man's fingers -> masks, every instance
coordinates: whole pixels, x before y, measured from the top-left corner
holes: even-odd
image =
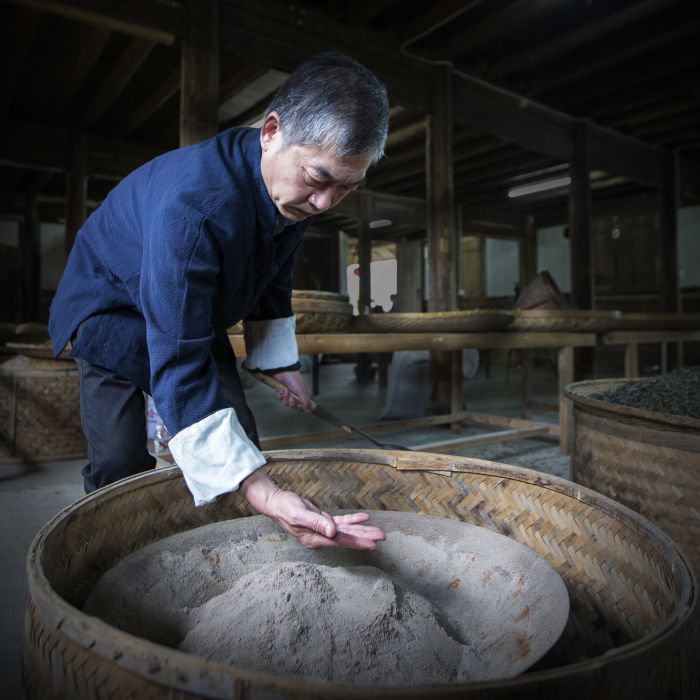
[[[336,526],[331,517],[325,514],[306,509],[299,513],[295,519],[294,524],[299,527],[307,529],[331,539],[336,535]]]
[[[353,524],[367,521],[370,517],[367,513],[360,512],[356,513],[333,516],[334,521],[338,524]]]

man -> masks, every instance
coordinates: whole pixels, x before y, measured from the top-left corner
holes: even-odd
[[[89,464],[83,469],[86,492],[154,466],[155,460],[146,450],[143,391],[150,393],[172,437],[168,445],[198,506],[237,487],[258,511],[271,517],[307,547],[340,546],[372,550],[383,537],[380,529],[364,525],[366,514],[332,517],[295,495],[281,490],[258,468],[264,464],[253,417],[246,403],[226,329],[243,318],[248,367],[270,372],[286,387],[277,394],[288,407],[309,410],[309,393],[300,374],[291,306],[292,267],[310,217],[330,208],[363,182],[367,168],[382,156],[388,125],[388,101],[384,85],[356,60],[338,53],[325,53],[306,60],[276,92],[260,129],[231,129],[197,145],[169,152],[146,164],[119,183],[79,231],[51,308],[49,327],[55,355],[71,340],[81,383],[81,418],[88,445]]]

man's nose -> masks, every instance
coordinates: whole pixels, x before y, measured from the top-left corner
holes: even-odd
[[[335,192],[335,188],[331,187],[327,187],[320,191],[312,193],[310,200],[317,211],[322,212],[331,208],[339,200]]]

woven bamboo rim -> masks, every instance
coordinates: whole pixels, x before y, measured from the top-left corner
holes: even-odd
[[[700,327],[700,314],[631,313],[611,310],[553,309],[541,309],[518,309],[512,323],[508,326],[508,330],[519,331],[552,332],[602,332],[626,330],[693,330]]]
[[[330,313],[298,312],[296,319],[296,333],[301,334],[311,334],[341,332],[347,330],[350,324],[352,318],[352,314],[340,313]]]
[[[7,349],[20,355],[33,358],[47,359],[72,360],[68,348],[64,349],[57,358],[54,358],[51,343],[52,342],[48,341],[41,343],[36,343],[14,342],[10,341],[6,343]]]
[[[434,312],[374,313],[353,317],[351,328],[356,331],[365,332],[483,332],[501,330],[510,324],[514,317],[514,312],[509,310],[495,309],[472,309],[464,310]]]
[[[296,290],[292,290],[292,300],[311,299],[315,299],[321,301],[333,301],[349,303],[349,295],[334,292],[311,290]]]
[[[292,299],[292,309],[296,315],[303,312],[320,313],[331,313],[352,316],[352,305],[346,302],[334,300],[310,299]]]
[[[621,312],[616,311],[566,309],[518,309],[512,322],[508,327],[508,331],[569,332],[600,332],[618,329]]]
[[[689,698],[696,688],[692,674],[691,619],[696,603],[696,587],[687,561],[666,535],[638,514],[586,488],[537,472],[479,460],[451,456],[371,450],[293,450],[269,453],[268,471],[282,487],[294,489],[325,509],[352,508],[405,510],[444,516],[487,526],[528,545],[560,571],[572,598],[572,616],[560,643],[565,647],[575,638],[587,649],[574,649],[565,664],[503,681],[424,688],[382,689],[382,697],[521,698],[561,697],[596,698],[603,687],[613,697],[665,697],[672,691]],[[57,697],[63,687],[71,687],[74,697],[94,697],[96,677],[103,693],[126,697],[164,697],[173,689],[182,698],[304,697],[309,698],[375,698],[377,693],[371,688],[338,685],[251,672],[211,662],[134,637],[82,613],[79,608],[100,573],[129,552],[174,533],[211,522],[251,514],[248,504],[235,492],[195,510],[178,469],[168,468],[127,479],[84,498],[55,516],[36,536],[28,556],[29,600],[22,671],[29,698]]]
[[[700,419],[690,417],[647,410],[611,402],[599,397],[606,392],[626,384],[640,380],[618,379],[601,379],[578,382],[565,387],[565,395],[573,401],[575,405],[585,406],[592,410],[630,419],[635,422],[642,422],[658,424],[666,429],[669,427],[684,430],[698,431],[700,435]]]
[[[7,376],[20,377],[36,377],[40,376],[49,377],[60,377],[77,373],[75,362],[71,359],[66,360],[62,359],[47,359],[43,357],[28,357],[24,355],[17,355],[0,364],[0,374]]]

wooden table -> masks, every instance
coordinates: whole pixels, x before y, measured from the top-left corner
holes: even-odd
[[[562,454],[569,454],[573,429],[571,403],[562,396],[562,389],[574,380],[573,351],[574,347],[594,347],[598,340],[594,333],[548,332],[511,332],[503,331],[478,333],[364,333],[300,334],[296,336],[299,354],[367,353],[392,352],[406,350],[435,350],[452,352],[451,413],[444,417],[444,423],[452,423],[454,428],[459,424],[454,418],[462,413],[462,370],[461,351],[468,348],[485,349],[517,349],[530,350],[540,348],[558,349],[559,411],[559,435]],[[526,431],[536,429],[538,424],[531,421],[519,421],[471,413],[469,418],[475,422],[493,425],[509,426],[514,430]],[[229,335],[236,357],[244,357],[246,353],[243,335]],[[523,371],[523,398],[527,401],[531,399],[532,389],[532,371]],[[504,431],[504,437],[514,437],[513,431]],[[547,432],[552,433],[552,427],[541,424],[547,426]]]
[[[667,347],[668,343],[678,343],[700,341],[700,330],[691,331],[669,330],[649,330],[633,331],[613,331],[602,334],[599,338],[599,342],[604,345],[625,345],[625,377],[630,379],[639,377],[639,344],[648,343],[661,343],[661,373],[665,373],[668,368],[668,356]],[[679,367],[682,366],[682,351],[679,356]]]

